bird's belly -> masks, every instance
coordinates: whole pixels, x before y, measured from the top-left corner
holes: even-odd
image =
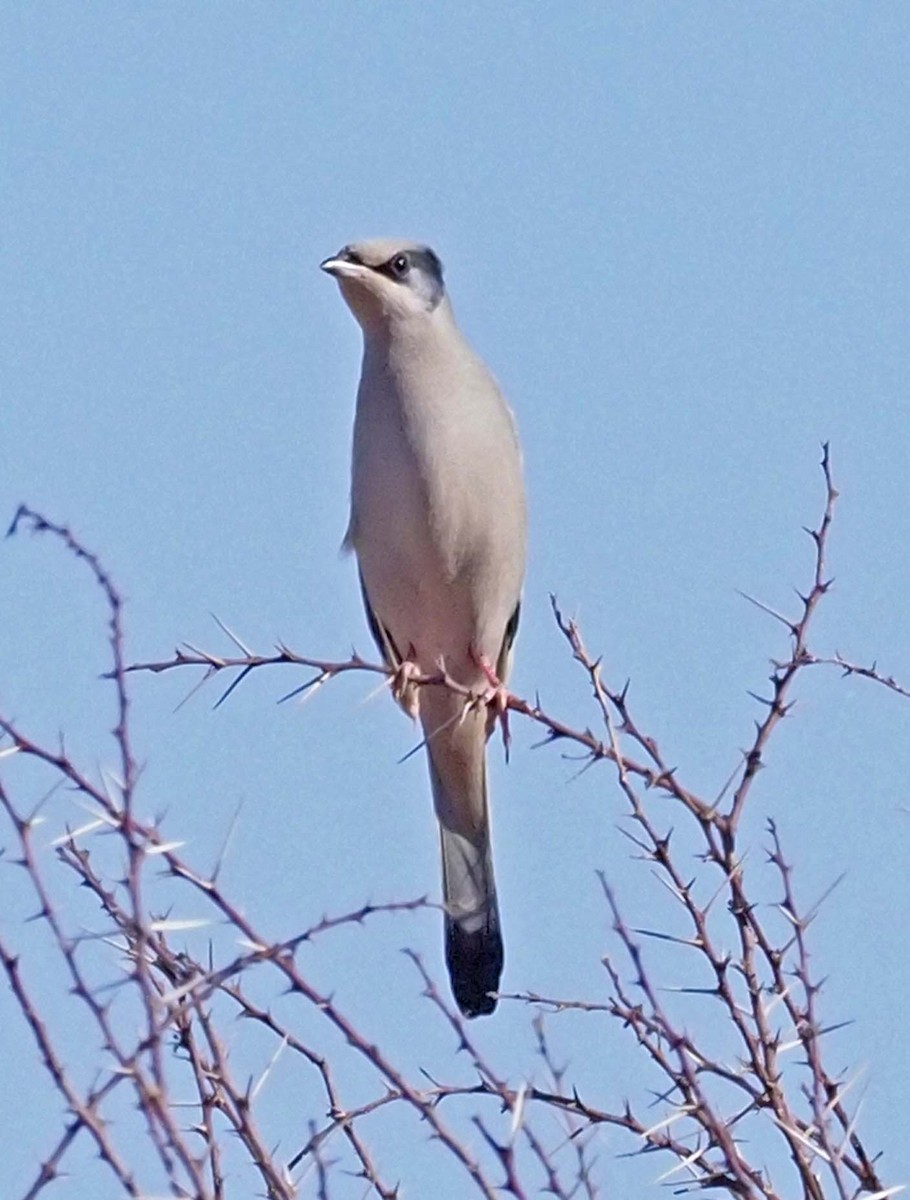
[[[376,617],[391,636],[399,655],[417,663],[421,670],[431,674],[442,660],[449,671],[463,682],[468,683],[478,674],[472,656],[477,630],[471,591],[435,543],[427,520],[391,501],[384,506],[381,521],[372,529],[362,530],[355,547],[367,594]]]
[[[506,428],[507,455],[494,454],[485,424],[479,433],[465,414],[464,397],[455,396],[446,408],[397,403],[389,411],[387,396],[361,393],[355,425],[352,486],[352,515],[349,540],[357,554],[367,596],[375,617],[391,636],[398,654],[417,663],[424,672],[433,673],[441,659],[454,678],[471,687],[485,680],[476,660],[481,657],[495,664],[500,654],[505,630],[520,593],[523,558],[524,520],[519,461]]]

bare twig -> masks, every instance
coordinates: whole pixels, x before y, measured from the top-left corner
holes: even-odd
[[[633,1154],[657,1154],[672,1164],[660,1177],[685,1191],[709,1189],[752,1200],[890,1197],[846,1104],[849,1081],[829,1071],[818,999],[821,985],[810,967],[808,928],[818,908],[801,911],[777,827],[770,822],[768,858],[782,891],[776,904],[759,903],[741,834],[742,819],[774,733],[792,709],[794,685],[805,668],[829,665],[910,698],[891,675],[809,649],[813,617],[829,591],[828,544],[836,497],[827,445],[821,463],[825,489],[823,515],[812,530],[812,575],[794,618],[754,601],[788,631],[789,653],[772,667],[771,692],[739,764],[718,797],[705,799],[689,786],[633,714],[627,686],[614,689],[574,623],[552,602],[555,621],[592,695],[596,729],[572,727],[539,704],[509,695],[507,708],[544,728],[544,741],[580,747],[582,768],[609,762],[628,815],[625,832],[686,928],[668,930],[649,915],[647,927],[632,928],[605,874],[600,881],[623,967],[605,954],[604,996],[548,998],[529,990],[502,994],[503,1001],[532,1006],[536,1049],[547,1083],[509,1081],[443,997],[422,960],[410,950],[431,1012],[455,1034],[456,1049],[470,1060],[473,1082],[414,1078],[301,969],[301,946],[339,930],[434,906],[425,898],[371,905],[337,916],[325,916],[281,942],[258,928],[213,874],[200,873],[156,824],[139,818],[134,800],[140,779],[130,740],[129,682],[134,675],[196,668],[229,681],[220,704],[254,671],[279,665],[311,673],[284,698],[307,694],[344,673],[365,672],[388,678],[387,667],[360,658],[318,660],[282,646],[258,656],[220,620],[234,650],[226,657],[184,645],[170,658],[125,665],[120,595],[100,562],[68,529],[23,506],[10,530],[50,534],[89,569],[105,599],[111,664],[106,674],[117,696],[118,778],[98,781],[63,745],[48,746],[0,713],[0,761],[31,760],[74,791],[90,815],[86,823],[54,840],[52,866],[91,899],[100,930],[71,929],[70,899],[56,902],[46,857],[33,846],[37,819],[0,781],[0,804],[37,906],[36,918],[50,934],[74,999],[112,1068],[89,1086],[78,1085],[62,1054],[68,1031],[56,1032],[8,939],[0,940],[0,965],[65,1114],[58,1137],[24,1196],[36,1198],[63,1172],[72,1146],[86,1136],[125,1195],[146,1195],[131,1158],[133,1146],[109,1115],[128,1092],[141,1115],[154,1159],[172,1196],[227,1200],[236,1177],[225,1156],[239,1146],[263,1193],[275,1200],[334,1195],[338,1180],[356,1178],[362,1193],[393,1200],[399,1195],[366,1134],[377,1114],[395,1107],[428,1130],[465,1187],[478,1195],[596,1197],[596,1131],[610,1126],[633,1138]],[[543,1026],[542,1012],[578,1014],[576,1020],[623,1027],[661,1082],[652,1112],[636,1100],[583,1100]],[[272,1145],[261,1105],[286,1058],[315,1078],[326,1111],[300,1123],[307,1133],[300,1150],[284,1159]],[[145,886],[150,866],[207,908],[207,919],[227,934],[199,957],[169,940],[186,922],[150,912]],[[224,1013],[239,1014],[273,1043],[271,1056],[254,1078],[239,1079],[228,1052]],[[356,1104],[344,1103],[337,1060],[295,1025],[304,1014],[367,1070],[376,1090]],[[645,946],[676,946],[701,974],[674,989],[658,983]],[[117,951],[124,979],[114,988],[99,988],[91,957],[99,946]],[[787,1150],[793,1178],[774,1179],[756,1149],[771,1137]],[[448,687],[473,705],[481,699],[442,670],[410,681],[417,687]],[[243,986],[255,976],[258,987],[286,993],[281,1016]],[[676,1007],[681,999],[713,1006],[714,1017],[692,1023]],[[101,838],[122,848],[126,872],[112,875]],[[559,1118],[555,1144],[535,1121],[540,1112]],[[697,869],[678,847],[680,837],[697,846]],[[471,1097],[476,1109],[466,1118],[461,1106]],[[177,1081],[190,1100],[174,1100]]]

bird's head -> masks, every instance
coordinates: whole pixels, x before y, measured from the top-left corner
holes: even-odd
[[[348,245],[320,264],[322,269],[336,278],[343,296],[356,319],[364,329],[433,313],[445,298],[442,263],[433,250],[423,244],[391,239],[384,239]]]

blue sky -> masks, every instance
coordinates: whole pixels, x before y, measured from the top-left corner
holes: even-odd
[[[428,240],[443,258],[457,316],[512,400],[523,441],[531,512],[530,562],[513,686],[573,723],[594,723],[584,682],[552,624],[548,592],[577,617],[615,684],[631,676],[636,715],[692,785],[716,793],[748,740],[771,657],[786,651],[781,629],[737,595],[737,588],[787,610],[810,578],[811,546],[801,530],[821,515],[820,442],[829,440],[840,499],[830,551],[835,586],[819,617],[812,645],[910,677],[908,439],[909,9],[902,3],[693,3],[91,5],[6,6],[0,14],[2,396],[0,400],[0,521],[24,501],[69,524],[104,560],[125,592],[129,658],[165,657],[182,640],[227,651],[212,612],[261,651],[281,638],[300,652],[335,657],[370,649],[352,564],[337,552],[346,522],[350,425],[359,366],[359,332],[317,262],[349,240],[398,233]],[[273,703],[297,678],[259,675],[213,713],[214,687],[175,712],[191,678],[145,677],[134,685],[145,803],[200,863],[211,862],[240,804],[228,867],[233,893],[276,938],[360,903],[437,893],[437,853],[422,761],[397,764],[415,736],[372,678],[339,680],[303,708]],[[808,904],[846,871],[811,931],[829,1021],[854,1021],[835,1036],[837,1064],[864,1068],[862,1129],[892,1184],[910,1178],[905,1112],[910,1043],[902,1017],[906,997],[908,704],[862,681],[819,672],[801,685],[796,718],[781,730],[751,803],[750,836],[758,860],[765,818],[777,820]],[[555,749],[532,749],[540,731],[515,721],[512,765],[492,750],[496,853],[511,989],[601,994],[609,925],[594,872],[603,869],[644,925],[654,892],[616,828],[624,809],[609,769],[575,773]],[[0,702],[40,737],[66,736],[90,764],[107,762],[104,632],[96,594],[54,547],[21,538],[0,547]],[[437,913],[420,913],[349,936],[313,968],[384,1042],[426,1066],[449,1049],[398,946],[414,945],[441,978]],[[15,1195],[53,1135],[43,1082],[4,993],[0,1075],[19,1074],[29,1134],[0,1153],[0,1192]],[[636,1060],[617,1027],[573,1034],[605,1102],[635,1088]],[[502,1051],[516,1080],[532,1068],[530,1013],[513,1004],[472,1027],[481,1046]],[[655,1177],[609,1159],[627,1146],[604,1134],[602,1164],[619,1191]],[[21,939],[26,894],[9,871],[3,929]],[[47,814],[52,830],[77,819],[61,795]]]

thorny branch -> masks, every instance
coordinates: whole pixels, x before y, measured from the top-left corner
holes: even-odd
[[[815,912],[800,912],[777,827],[768,824],[768,859],[781,888],[773,919],[752,893],[739,831],[750,792],[777,726],[791,712],[793,684],[805,668],[827,665],[874,682],[905,698],[910,692],[877,668],[809,650],[811,620],[830,587],[825,557],[836,497],[826,445],[822,460],[826,502],[818,526],[808,531],[815,550],[811,581],[792,620],[755,601],[785,625],[790,642],[788,657],[773,663],[770,696],[739,767],[721,797],[709,801],[688,788],[632,714],[627,689],[612,689],[574,622],[553,603],[554,618],[592,692],[601,731],[573,728],[535,703],[509,695],[508,708],[543,727],[546,742],[581,746],[586,764],[610,763],[627,806],[632,844],[665,885],[689,930],[682,935],[630,927],[605,876],[600,882],[626,971],[605,955],[605,994],[595,1001],[512,992],[502,999],[534,1007],[533,1029],[547,1081],[512,1083],[485,1057],[418,957],[410,952],[432,1012],[448,1026],[477,1078],[473,1083],[411,1078],[301,970],[300,947],[338,929],[429,906],[426,898],[376,905],[321,920],[291,939],[277,941],[258,929],[222,888],[217,868],[210,876],[195,870],[157,825],[138,818],[134,802],[139,776],[130,741],[130,675],[202,667],[202,682],[220,674],[232,678],[219,704],[255,669],[283,666],[314,672],[284,698],[301,695],[351,671],[389,675],[385,667],[354,655],[343,661],[314,659],[280,645],[272,655],[255,655],[223,625],[239,653],[224,657],[186,645],[168,659],[125,665],[120,596],[102,565],[66,528],[23,506],[9,530],[51,534],[88,567],[105,598],[117,719],[112,733],[119,755],[118,780],[97,782],[65,749],[41,744],[0,713],[0,759],[32,759],[78,794],[91,819],[55,841],[56,863],[34,844],[39,811],[27,812],[1,780],[0,792],[16,862],[27,875],[37,906],[36,918],[49,932],[89,1032],[112,1064],[86,1085],[66,1063],[67,1030],[59,1030],[28,978],[30,957],[0,938],[0,964],[64,1114],[61,1131],[23,1196],[36,1198],[64,1173],[72,1148],[81,1138],[91,1138],[99,1159],[127,1196],[147,1195],[132,1142],[112,1117],[127,1091],[142,1118],[158,1176],[145,1154],[140,1170],[166,1182],[171,1195],[222,1200],[239,1184],[224,1158],[239,1145],[265,1196],[289,1200],[306,1192],[328,1197],[334,1181],[354,1177],[367,1194],[394,1200],[400,1186],[381,1173],[380,1155],[368,1139],[372,1115],[392,1107],[414,1114],[477,1195],[596,1197],[596,1130],[611,1125],[633,1137],[637,1153],[663,1154],[674,1164],[661,1179],[683,1178],[676,1188],[768,1200],[793,1194],[792,1183],[753,1155],[755,1130],[771,1131],[785,1147],[803,1200],[883,1200],[901,1189],[883,1185],[846,1102],[850,1083],[827,1067],[817,1000],[821,984],[810,968],[807,932]],[[591,1103],[556,1062],[542,1014],[572,1012],[624,1028],[662,1080],[657,1120],[636,1101]],[[264,1087],[279,1056],[290,1056],[319,1081],[326,1107],[324,1119],[306,1121],[299,1150],[281,1154],[273,1147],[258,1115]],[[686,990],[713,1000],[723,1011],[726,1045],[717,1049],[711,1022],[691,1027],[664,999],[643,949],[644,939],[676,943],[708,972],[708,985]],[[207,903],[215,921],[235,935],[232,952],[213,942],[205,961],[174,945],[181,921],[150,913],[142,883],[153,868]],[[378,1089],[371,1099],[348,1106],[338,1081],[339,1065],[293,1016],[251,997],[245,984],[255,978],[259,996],[268,971],[282,991],[337,1034],[372,1072]],[[233,1012],[274,1041],[274,1058],[256,1081],[240,1079],[230,1060],[226,1024]],[[60,868],[93,898],[101,933],[72,932],[72,914],[54,898]],[[704,866],[693,878],[667,821],[667,811],[687,818]],[[117,947],[125,978],[114,990],[98,987],[98,945]],[[102,833],[123,847],[127,869],[120,879],[100,848]],[[470,704],[482,702],[441,670],[414,683],[453,688]],[[140,1001],[141,1026],[121,1020],[130,988]],[[555,1142],[534,1115],[557,1114],[562,1132]],[[460,1116],[459,1099],[486,1106],[467,1123]],[[796,1046],[803,1051],[801,1066],[787,1055]]]

